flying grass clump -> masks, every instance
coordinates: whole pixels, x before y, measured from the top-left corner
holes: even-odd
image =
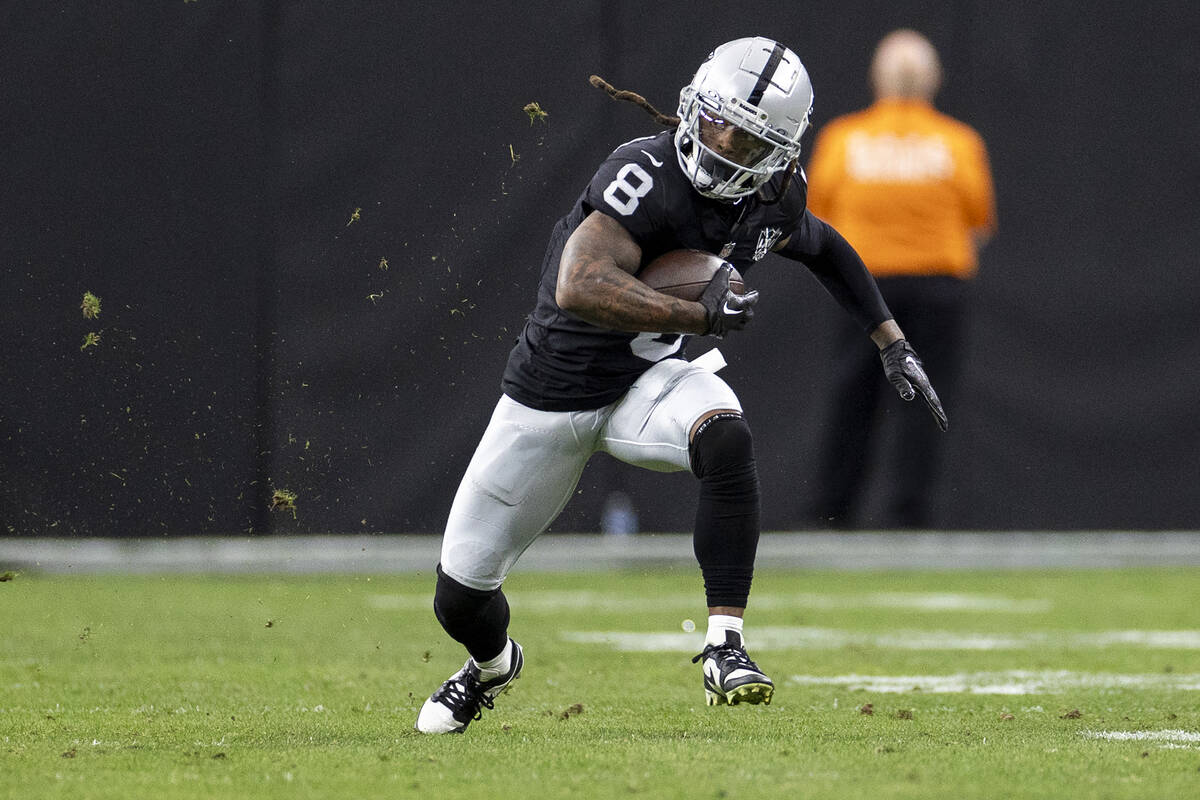
[[[295,504],[297,497],[295,493],[285,489],[276,489],[273,493],[270,506],[271,510],[286,510],[291,512],[294,519],[297,517]]]
[[[86,291],[83,296],[82,301],[80,306],[83,316],[88,319],[97,319],[101,310],[101,305],[100,298],[89,291]]]
[[[82,351],[90,347],[97,346],[100,342],[101,336],[101,332],[88,332],[85,337],[80,349]]]
[[[545,123],[548,116],[548,112],[544,111],[537,102],[531,102],[523,107],[523,111],[529,116],[531,126],[536,122],[540,122]]]

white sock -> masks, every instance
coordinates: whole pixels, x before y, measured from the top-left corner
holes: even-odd
[[[705,641],[705,645],[718,645],[727,643],[729,639],[728,633],[736,634],[735,645],[743,646],[742,634],[743,628],[743,618],[726,615],[710,615],[708,619],[708,627]]]
[[[510,639],[499,655],[492,659],[485,661],[477,661],[476,664],[480,671],[479,681],[485,682],[506,674],[511,668],[513,650]]]

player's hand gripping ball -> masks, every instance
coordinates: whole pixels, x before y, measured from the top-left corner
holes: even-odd
[[[727,332],[744,328],[751,320],[758,297],[757,290],[746,293],[743,279],[734,267],[716,255],[698,250],[682,249],[665,253],[649,263],[637,274],[638,278],[657,291],[682,299],[701,303],[705,308],[708,325],[707,334],[721,337]]]

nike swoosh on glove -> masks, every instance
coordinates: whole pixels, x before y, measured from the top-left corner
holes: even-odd
[[[735,294],[729,287],[732,266],[724,263],[717,271],[698,300],[705,308],[708,327],[706,334],[721,337],[727,332],[744,329],[754,316],[754,306],[758,299],[758,291],[752,291],[742,295]]]
[[[921,360],[906,340],[900,339],[881,349],[880,355],[885,375],[905,401],[911,401],[918,392],[922,395],[940,429],[945,432],[948,427],[948,419],[943,407],[924,370]]]

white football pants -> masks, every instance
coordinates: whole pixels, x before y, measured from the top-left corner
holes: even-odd
[[[462,480],[450,512],[440,554],[442,571],[459,583],[481,591],[499,588],[517,559],[561,512],[573,493],[588,459],[601,450],[627,463],[660,472],[690,470],[688,436],[695,423],[708,412],[721,409],[742,410],[735,393],[722,379],[703,367],[675,358],[655,363],[618,401],[599,409],[565,412],[538,411],[502,395]]]

